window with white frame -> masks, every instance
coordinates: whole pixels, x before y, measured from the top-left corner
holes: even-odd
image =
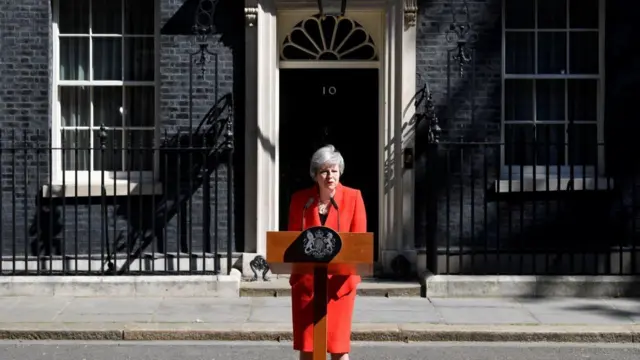
[[[55,159],[55,166],[59,171],[88,173],[104,171],[111,175],[128,172],[135,174],[151,171],[154,164],[153,148],[155,136],[156,105],[156,17],[155,0],[55,0],[54,37],[55,66],[54,71],[57,103],[54,114],[54,145],[63,149]],[[106,151],[100,152],[100,128],[102,124],[107,130]],[[68,174],[67,181],[71,180],[76,174]]]
[[[562,174],[600,171],[604,168],[603,128],[604,84],[603,86],[604,0],[503,0],[503,51],[502,80],[503,92],[502,131],[505,144],[503,152],[503,175],[511,170],[512,175],[534,171],[541,175],[561,172]]]

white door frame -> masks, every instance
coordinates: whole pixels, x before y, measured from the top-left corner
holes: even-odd
[[[390,0],[388,5],[369,9],[358,8],[353,10],[354,14],[379,13],[381,32],[377,42],[379,60],[364,62],[311,62],[279,61],[278,22],[278,11],[273,1],[245,0],[245,12],[248,24],[246,35],[246,83],[245,230],[245,251],[264,255],[266,248],[265,233],[279,228],[279,153],[279,68],[329,68],[342,67],[379,69],[379,144],[378,159],[380,179],[378,224],[379,228],[379,260],[386,270],[395,255],[402,254],[415,264],[415,251],[413,245],[413,171],[402,167],[402,152],[405,147],[413,145],[413,130],[408,125],[402,131],[404,122],[409,123],[414,114],[413,97],[416,91],[415,26],[415,1]],[[294,10],[302,14],[317,11],[317,6]],[[285,14],[292,14],[291,10],[287,9]],[[385,189],[387,180],[390,185]],[[347,9],[347,17],[351,11]]]

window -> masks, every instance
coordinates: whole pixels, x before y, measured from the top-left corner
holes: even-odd
[[[503,46],[502,79],[503,96],[502,129],[505,145],[502,156],[503,165],[503,179],[511,171],[512,178],[523,173],[530,175],[534,172],[545,177],[551,174],[580,176],[592,174],[596,171],[601,174],[604,168],[603,127],[604,86],[603,81],[604,0],[503,0]]]
[[[103,171],[107,178],[119,177],[119,173],[135,176],[151,171],[154,164],[154,155],[151,149],[155,141],[156,101],[156,17],[155,0],[55,0],[54,39],[54,95],[57,100],[53,118],[54,147],[63,149],[54,157],[55,174],[60,177],[63,170],[67,172],[65,182],[73,182],[77,172],[89,173]],[[106,151],[100,152],[100,125],[107,128]],[[93,174],[92,182],[100,182],[100,174]]]

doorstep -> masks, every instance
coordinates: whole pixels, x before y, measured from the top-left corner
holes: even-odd
[[[357,293],[360,296],[391,297],[421,297],[423,293],[421,285],[418,281],[395,281],[372,278],[364,278],[358,286]],[[290,291],[289,278],[284,276],[274,276],[268,281],[243,281],[240,285],[240,297],[271,297],[290,296]]]

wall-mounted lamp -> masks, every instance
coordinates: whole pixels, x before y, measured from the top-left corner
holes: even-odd
[[[317,0],[318,4],[319,12],[321,16],[331,15],[334,16],[344,16],[346,10],[347,0]]]
[[[458,62],[460,77],[464,76],[464,72],[463,67],[472,60],[472,52],[471,45],[477,41],[478,37],[477,33],[472,28],[467,0],[463,0],[462,5],[454,6],[454,0],[449,0],[451,13],[452,17],[452,21],[446,33],[446,38],[447,42],[456,44],[456,54],[452,57]],[[462,21],[458,21],[458,15],[462,15],[465,19]]]
[[[195,36],[195,40],[199,47],[199,59],[195,60],[195,64],[200,66],[203,76],[205,72],[205,66],[207,61],[206,57],[207,53],[212,54],[208,49],[208,44],[216,30],[214,18],[215,14],[215,10],[219,0],[199,0],[194,16],[194,22],[192,27],[192,31]]]

